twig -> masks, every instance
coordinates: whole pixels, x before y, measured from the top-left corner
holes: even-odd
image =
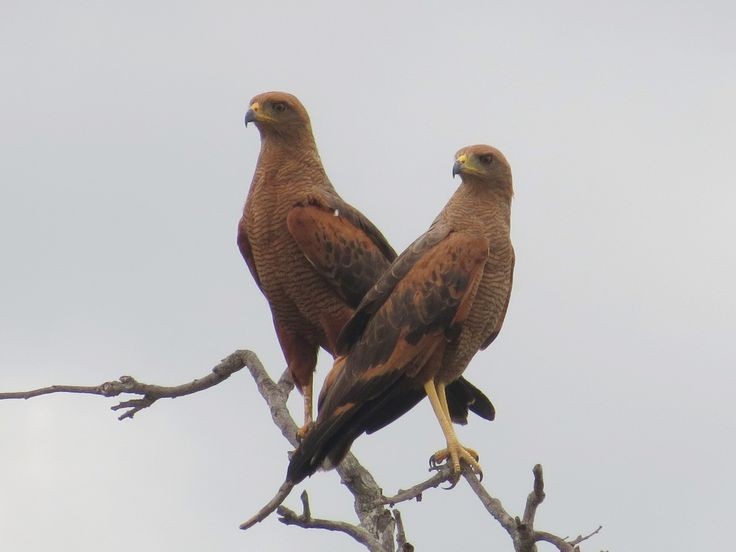
[[[311,519],[311,509],[309,503],[309,499],[306,490],[301,493],[300,497],[301,503],[302,501],[303,512],[302,516],[307,519]]]
[[[543,473],[541,464],[536,464],[533,468],[534,483],[532,492],[528,495],[523,518],[523,523],[532,526],[535,518],[537,508],[545,500]]]
[[[100,395],[107,397],[112,397],[124,394],[142,395],[142,398],[124,401],[110,408],[115,411],[123,409],[129,409],[117,418],[121,420],[128,418],[132,419],[137,412],[154,404],[160,398],[175,398],[195,393],[214,386],[225,380],[248,364],[255,356],[253,352],[241,350],[233,353],[212,369],[211,373],[201,378],[188,383],[172,387],[146,384],[139,382],[131,376],[121,376],[118,380],[106,382],[97,386],[54,385],[29,391],[0,393],[0,400],[13,399],[28,399],[54,393],[68,393]]]
[[[398,552],[414,552],[414,546],[407,542],[405,532],[401,515],[399,510],[394,510],[393,513],[396,524],[396,540]]]
[[[573,546],[575,546],[586,540],[587,540],[601,531],[603,527],[601,524],[599,527],[590,533],[584,536],[579,536],[568,542]]]
[[[522,552],[537,552],[536,543],[539,539],[534,529],[534,524],[537,508],[545,499],[543,474],[541,464],[536,464],[533,468],[533,477],[534,475],[533,489],[528,495],[523,516],[523,518],[515,517],[516,529],[516,534],[512,536],[516,547]]]
[[[280,506],[287,497],[293,488],[294,484],[286,480],[281,486],[275,496],[254,515],[239,526],[240,529],[245,530],[264,520]]]
[[[281,516],[278,520],[286,525],[295,525],[304,528],[314,528],[341,532],[346,534],[362,544],[372,551],[381,552],[383,549],[378,540],[373,537],[369,532],[362,527],[345,522],[316,518],[312,518],[309,509],[308,500],[306,493],[302,493],[302,500],[304,511],[301,515],[296,514],[295,512],[283,506],[279,506],[277,513]]]
[[[382,497],[382,504],[393,506],[396,504],[414,499],[418,502],[422,500],[422,493],[430,488],[434,488],[453,478],[452,467],[448,464],[444,464],[438,467],[437,473],[428,479],[406,490],[400,489],[394,496],[388,497]]]

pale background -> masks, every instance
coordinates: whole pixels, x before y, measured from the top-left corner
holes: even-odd
[[[458,184],[450,176],[454,151],[468,143],[489,142],[505,152],[514,170],[513,238],[517,253],[516,279],[507,319],[498,341],[474,359],[466,375],[488,392],[498,410],[495,423],[473,419],[460,438],[479,450],[488,488],[514,513],[521,513],[536,461],[545,467],[548,498],[538,513],[538,528],[572,536],[605,525],[584,551],[723,550],[734,515],[734,371],[735,187],[733,167],[736,120],[736,9],[731,2],[510,3],[284,2],[34,2],[1,0],[0,22],[0,390],[23,390],[55,383],[97,384],[127,373],[149,383],[179,384],[201,376],[236,348],[253,348],[275,377],[285,368],[267,308],[236,249],[234,233],[258,153],[258,133],[241,122],[251,96],[273,88],[296,93],[309,109],[324,163],[339,193],[373,219],[399,251],[426,228]],[[108,399],[67,395],[0,403],[0,549],[10,551],[216,551],[362,550],[345,536],[283,526],[272,518],[244,534],[236,526],[271,496],[285,475],[287,449],[246,372],[207,392],[158,404],[129,421],[118,422]],[[420,550],[511,549],[506,535],[462,482],[454,491],[428,491],[422,503],[402,505],[409,540]],[[354,451],[389,493],[425,478],[427,457],[444,442],[430,409],[425,402],[386,430],[357,440]],[[354,520],[349,497],[331,472],[307,480],[314,515]],[[321,355],[320,379],[330,363]],[[286,503],[298,507],[297,492]]]

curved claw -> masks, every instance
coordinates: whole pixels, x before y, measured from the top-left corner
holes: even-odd
[[[458,475],[453,474],[453,476],[446,481],[450,484],[446,487],[440,487],[444,490],[450,490],[454,488],[458,483],[460,479]]]
[[[461,462],[467,465],[479,478],[482,482],[483,475],[482,468],[478,462],[479,456],[477,452],[471,448],[465,447],[458,443],[449,446],[445,449],[438,451],[429,458],[430,470],[438,470],[440,466],[446,462],[451,462],[453,473],[456,482],[452,485],[454,487],[461,472]]]
[[[436,454],[434,454],[429,457],[429,470],[432,471],[438,471],[440,468],[441,463],[438,463],[436,459]]]

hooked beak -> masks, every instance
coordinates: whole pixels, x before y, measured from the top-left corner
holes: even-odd
[[[453,177],[457,175],[462,173],[464,168],[467,161],[467,154],[462,154],[457,157],[453,166],[452,173]]]
[[[253,109],[248,109],[245,115],[244,121],[246,128],[250,122],[254,122],[257,120],[256,115]]]
[[[258,114],[261,109],[259,102],[253,102],[249,107],[245,115],[244,121],[247,128],[249,122],[253,122],[254,123],[258,121]]]

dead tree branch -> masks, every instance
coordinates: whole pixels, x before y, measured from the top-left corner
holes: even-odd
[[[263,520],[275,511],[280,515],[279,521],[287,525],[343,532],[373,552],[399,552],[413,552],[414,546],[408,544],[400,512],[386,508],[411,500],[421,501],[423,493],[448,481],[453,485],[457,482],[447,465],[438,466],[436,473],[424,481],[386,498],[373,477],[351,453],[337,468],[342,483],[354,497],[354,508],[359,520],[358,524],[312,517],[306,492],[302,494],[302,514],[297,514],[282,504],[294,487],[289,482],[282,484],[275,496],[251,518],[241,525],[241,529],[246,529]],[[224,359],[205,376],[185,384],[170,387],[141,383],[128,375],[96,386],[55,385],[29,391],[0,393],[0,400],[15,399],[27,399],[54,393],[90,394],[113,397],[123,394],[139,395],[140,398],[123,401],[113,406],[112,410],[126,410],[118,419],[132,418],[136,413],[163,398],[175,398],[202,391],[220,383],[242,368],[247,367],[270,411],[273,422],[292,446],[297,446],[297,427],[285,404],[294,385],[286,371],[276,383],[271,378],[254,352],[240,349]],[[501,525],[511,537],[515,552],[537,552],[536,542],[544,541],[553,545],[561,552],[580,552],[579,544],[600,532],[602,525],[587,535],[569,539],[534,529],[536,511],[545,498],[542,468],[539,464],[533,467],[533,487],[528,496],[522,518],[514,517],[507,512],[500,500],[490,495],[471,469],[465,468],[462,474],[485,508]]]
[[[396,525],[396,532],[397,530],[396,538],[397,548],[398,552],[414,552],[414,546],[407,542],[402,519],[400,512],[398,510],[394,510],[393,512]]]
[[[286,525],[295,525],[304,528],[314,528],[340,532],[344,533],[365,546],[372,552],[380,552],[384,550],[377,539],[361,526],[352,524],[346,522],[314,518],[311,515],[307,493],[304,491],[301,496],[303,511],[300,515],[289,509],[283,506],[278,506],[277,513],[281,516],[278,520]]]
[[[382,503],[393,507],[396,504],[416,499],[417,503],[422,500],[423,492],[427,490],[438,486],[445,482],[453,479],[451,466],[447,464],[439,466],[435,475],[424,481],[406,490],[400,490],[394,495],[390,497],[382,497]]]
[[[210,374],[185,384],[171,387],[147,384],[139,382],[131,376],[121,376],[118,380],[110,381],[94,386],[54,385],[29,391],[0,393],[0,400],[15,399],[28,399],[54,393],[92,394],[108,397],[113,397],[123,394],[141,395],[141,399],[133,399],[121,402],[111,407],[113,411],[128,409],[118,418],[122,420],[128,418],[132,419],[136,413],[154,404],[160,398],[175,398],[195,393],[212,387],[227,379],[234,373],[246,366],[251,357],[255,357],[254,353],[240,350],[233,353],[212,369]]]
[[[384,508],[382,491],[372,476],[350,452],[337,468],[342,483],[354,497],[354,509],[360,521],[359,527],[367,532],[381,546],[375,550],[394,552],[394,543],[395,521],[390,511]],[[247,359],[247,365],[260,393],[269,407],[274,424],[279,428],[283,436],[296,448],[298,442],[296,436],[297,426],[289,412],[286,403],[289,392],[293,386],[287,371],[283,374],[278,384],[274,384],[255,354],[245,351],[251,355]],[[294,486],[288,482],[284,482],[274,497],[252,517],[240,525],[240,529],[247,529],[263,520],[279,508]]]
[[[507,532],[512,540],[515,552],[537,552],[536,543],[542,541],[552,544],[557,547],[560,552],[580,552],[578,544],[601,531],[602,525],[585,537],[580,536],[570,541],[556,535],[547,532],[534,530],[534,524],[537,508],[545,499],[543,474],[541,465],[537,464],[533,469],[534,482],[533,489],[528,496],[523,518],[513,517],[506,511],[500,500],[491,496],[481,484],[474,472],[468,468],[463,468],[463,475],[488,512],[496,519]]]

